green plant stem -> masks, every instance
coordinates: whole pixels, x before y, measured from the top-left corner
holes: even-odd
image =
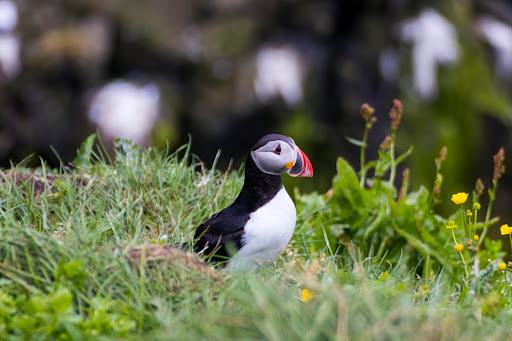
[[[467,268],[467,264],[462,254],[462,252],[458,252],[464,265],[465,275],[466,273],[466,279],[469,284],[469,272]],[[452,230],[452,235],[456,246],[458,244],[455,235],[453,227]]]
[[[463,204],[461,204],[462,217],[463,217],[464,230],[466,238],[469,239],[468,229],[466,221],[466,215],[465,210]]]
[[[505,283],[507,284],[509,283],[508,276],[508,271],[506,268],[504,272],[505,279]],[[511,294],[511,290],[509,289],[507,289],[507,295],[510,295]]]
[[[146,250],[142,248],[142,252],[141,259],[139,268],[140,278],[140,290],[139,295],[140,305],[140,309],[138,319],[138,334],[141,334],[143,330],[144,306],[142,302],[143,302],[143,298],[145,294],[145,271],[144,267],[146,256]]]
[[[491,214],[493,203],[495,199],[495,194],[497,189],[498,181],[496,180],[494,181],[493,182],[493,187],[492,191],[489,191],[489,201],[488,205],[485,220],[485,224],[489,221]],[[479,240],[478,246],[479,248],[484,239],[486,235],[488,230],[488,226],[484,226],[482,233]]]
[[[464,258],[461,251],[460,253],[459,251],[459,254],[464,265],[464,267],[466,278],[467,283],[469,283],[469,272],[467,268],[467,263]]]
[[[452,235],[456,246],[458,244],[456,240],[455,233],[454,232],[454,228],[451,228],[452,232]]]
[[[474,212],[474,225],[473,223],[474,229],[474,235],[476,235],[476,231],[477,217],[478,210],[475,209]]]
[[[363,189],[366,178],[366,174],[367,170],[365,166],[365,155],[369,131],[371,126],[368,120],[366,120],[365,129],[363,137],[362,144],[360,152],[360,170],[361,174],[360,183],[360,187]]]
[[[427,201],[427,204],[425,208],[425,212],[428,212],[432,207],[432,206],[434,199],[434,190],[433,188],[429,195],[429,197]],[[437,174],[436,175],[437,177]]]
[[[376,253],[376,258],[379,259],[381,258],[384,252],[385,248],[388,243],[390,239],[388,236],[387,238],[383,238],[379,247],[377,254]]]
[[[430,191],[429,196],[426,207],[425,208],[425,214],[432,208],[434,201],[434,193],[436,185],[435,184],[437,177],[438,179],[438,175],[440,172],[440,167],[436,165],[436,173],[434,179],[434,184],[432,190]]]
[[[390,152],[391,166],[389,182],[391,186],[393,186],[396,174],[395,152],[395,145],[396,129],[392,129],[391,137]]]

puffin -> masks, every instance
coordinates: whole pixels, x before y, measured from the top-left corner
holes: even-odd
[[[293,177],[313,177],[313,168],[310,161],[304,152],[297,146],[292,138],[278,134],[269,134],[264,136],[256,142],[248,154],[245,169],[244,185],[233,203],[214,215],[197,227],[194,237],[194,250],[208,257],[210,261],[224,263],[227,272],[243,272],[257,269],[262,265],[269,265],[279,256],[291,240],[296,224],[296,210],[293,202],[282,183],[281,174],[287,174]]]

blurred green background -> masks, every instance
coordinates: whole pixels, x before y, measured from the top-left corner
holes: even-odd
[[[431,188],[435,171],[434,159],[443,145],[448,147],[448,159],[444,166],[443,210],[453,211],[448,201],[452,193],[472,190],[477,176],[491,187],[493,163],[492,157],[502,145],[509,152],[512,117],[512,4],[506,0],[372,1],[241,0],[179,1],[155,0],[77,0],[15,1],[1,0],[0,5],[0,164],[4,169],[33,153],[57,167],[59,161],[50,146],[57,150],[65,164],[72,160],[81,141],[97,129],[108,146],[115,137],[131,138],[143,146],[176,147],[192,140],[192,150],[210,167],[218,150],[222,150],[219,167],[225,170],[232,159],[234,168],[238,168],[251,145],[265,133],[276,132],[290,135],[308,155],[314,166],[315,178],[308,181],[285,180],[292,186],[300,186],[303,192],[328,190],[335,171],[335,159],[340,155],[359,168],[359,149],[346,141],[345,136],[361,139],[364,127],[360,105],[366,101],[375,107],[378,120],[370,135],[368,158],[376,158],[378,146],[389,132],[389,110],[395,97],[404,103],[404,118],[398,133],[398,147],[403,153],[412,144],[416,149],[405,165],[411,168],[411,190],[423,184]],[[500,183],[495,213],[511,224],[512,184],[507,173]],[[41,162],[33,157],[32,166]]]

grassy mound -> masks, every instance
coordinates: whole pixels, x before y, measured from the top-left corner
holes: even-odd
[[[21,166],[3,172],[0,190],[0,339],[70,340],[123,338],[236,340],[339,339],[475,339],[508,337],[511,318],[508,271],[493,271],[492,280],[502,282],[478,293],[470,293],[470,278],[466,279],[456,253],[448,258],[431,256],[437,268],[425,266],[422,252],[428,252],[407,239],[408,235],[376,256],[381,241],[394,236],[385,226],[373,225],[380,238],[366,238],[357,231],[335,234],[344,225],[343,215],[335,215],[336,205],[354,200],[369,220],[359,224],[364,228],[378,216],[365,213],[369,206],[359,205],[357,197],[365,195],[345,162],[339,161],[340,174],[333,184],[333,190],[325,194],[298,195],[299,226],[290,246],[275,264],[256,273],[228,276],[204,263],[194,255],[170,252],[166,247],[175,242],[190,242],[196,226],[235,198],[242,185],[241,172],[223,173],[205,168],[185,147],[175,152],[140,151],[137,146],[119,140],[113,159],[95,148],[90,137],[79,150],[75,170],[25,169]],[[397,194],[384,185],[376,198],[387,199]],[[452,266],[449,276],[442,262]],[[380,221],[394,221],[392,217],[385,215]],[[348,236],[354,241],[352,250],[347,243]],[[349,183],[352,193],[340,184]],[[354,217],[361,212],[354,211],[347,219]],[[407,254],[408,247],[417,251]]]

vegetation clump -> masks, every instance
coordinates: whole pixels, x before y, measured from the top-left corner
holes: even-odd
[[[412,154],[412,148],[401,154],[395,151],[400,122],[406,116],[399,100],[394,100],[390,114],[390,132],[379,147],[377,159],[367,161],[368,136],[377,121],[375,110],[366,104],[360,109],[366,127],[362,140],[348,139],[361,150],[360,168],[357,172],[345,159],[339,158],[331,189],[325,193],[295,194],[298,216],[298,227],[290,245],[273,266],[261,268],[259,272],[228,276],[196,256],[172,248],[172,244],[191,241],[196,226],[234,200],[243,183],[240,171],[220,172],[213,165],[210,170],[190,153],[190,144],[174,152],[149,149],[144,151],[128,141],[118,140],[113,157],[94,144],[94,135],[83,142],[72,168],[47,169],[44,163],[36,170],[24,169],[23,164],[3,172],[0,186],[0,339],[116,339],[130,336],[157,339],[306,339],[420,339],[463,338],[472,339],[508,337],[512,302],[510,270],[502,242],[489,239],[488,230],[497,229],[512,242],[512,228],[492,217],[492,208],[504,166],[505,151],[500,148],[494,159],[494,173],[486,209],[481,203],[484,190],[483,180],[478,179],[474,190],[461,188],[459,193],[443,193],[442,165],[447,157],[447,148],[442,148],[436,160],[432,186],[410,190],[411,171],[402,167],[403,161]],[[448,205],[453,213],[445,218],[435,213],[437,205]]]

